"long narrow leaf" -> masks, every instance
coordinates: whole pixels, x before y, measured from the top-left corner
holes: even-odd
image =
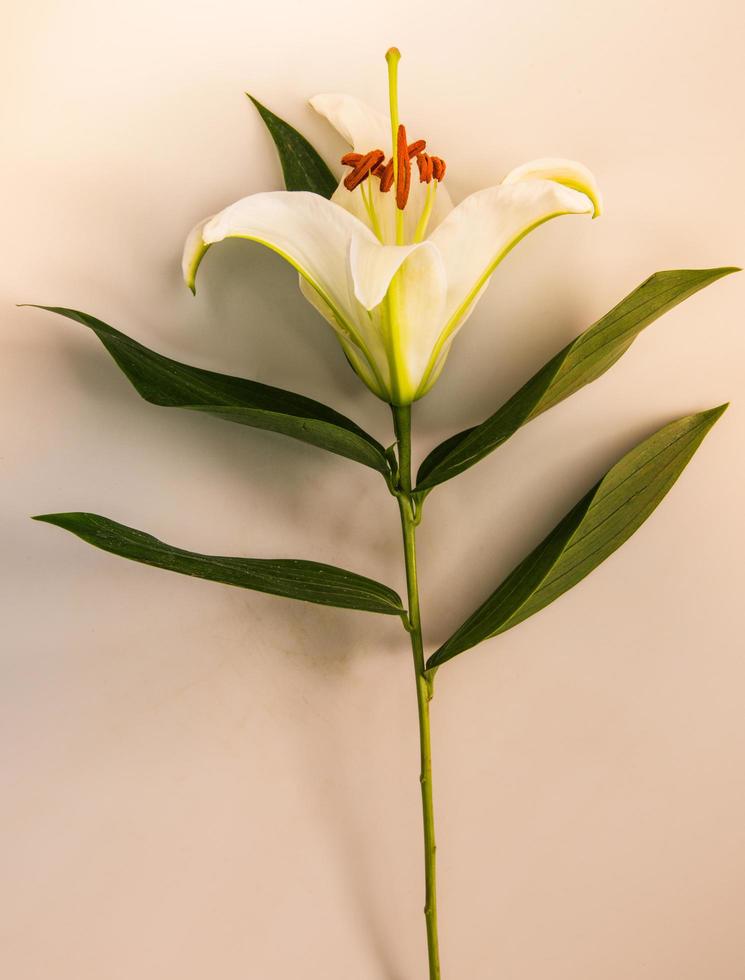
[[[286,190],[291,191],[310,191],[329,199],[336,189],[338,181],[310,142],[291,126],[260,103],[254,97],[247,93],[263,120],[276,146],[284,176]]]
[[[682,418],[665,426],[626,454],[575,506],[536,549],[516,567],[497,589],[434,654],[427,663],[427,669],[437,667],[463,651],[514,626],[545,607],[585,577],[630,537],[655,509],[673,485],[710,429],[728,406],[723,405],[707,411]]]
[[[418,474],[417,491],[426,491],[468,469],[510,438],[519,428],[607,371],[627,350],[641,331],[664,313],[701,289],[737,269],[732,266],[714,269],[662,271],[651,276],[609,312],[556,355],[494,414],[479,425],[456,434],[437,447],[424,459]]]
[[[357,461],[378,471],[387,477],[390,471],[384,447],[349,419],[321,403],[294,393],[241,378],[224,375],[183,364],[152,351],[102,321],[79,311],[58,307],[38,306],[88,326],[97,336],[141,396],[150,403],[167,407],[177,407],[205,413],[232,422],[280,433]]]
[[[62,513],[38,516],[34,519],[58,526],[73,533],[93,546],[122,557],[178,573],[252,590],[314,603],[401,616],[404,612],[400,598],[395,591],[371,579],[334,566],[309,561],[285,559],[259,559],[202,555],[171,546],[152,536],[95,514],[85,513]]]

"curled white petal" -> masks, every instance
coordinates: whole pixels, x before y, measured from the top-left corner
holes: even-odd
[[[586,195],[553,181],[534,179],[508,183],[476,192],[461,202],[435,230],[429,239],[441,250],[448,275],[448,316],[451,320],[465,313],[478,292],[504,256],[529,232],[551,218],[566,214],[590,214],[594,207]]]
[[[327,119],[347,143],[351,145],[355,151],[363,153],[378,148],[389,156],[391,148],[391,131],[390,122],[387,116],[363,102],[351,96],[337,93],[326,93],[315,96],[308,101],[312,108]]]
[[[360,316],[361,307],[350,285],[348,258],[351,241],[358,241],[364,246],[372,244],[381,247],[372,233],[352,215],[337,205],[316,194],[304,192],[271,192],[253,195],[236,202],[195,228],[190,235],[185,249],[184,268],[192,286],[197,266],[208,247],[227,238],[242,238],[258,242],[278,253],[299,272],[305,295],[334,328],[352,364],[371,389],[381,397],[388,398],[388,370],[382,338],[369,330],[369,316]]]
[[[349,262],[355,296],[365,309],[370,311],[382,302],[394,277],[404,262],[414,251],[425,247],[425,243],[406,245],[385,245],[375,240],[364,239],[360,236],[356,236],[350,241]]]
[[[544,179],[553,181],[583,193],[592,201],[594,209],[593,217],[598,217],[602,212],[602,197],[593,173],[581,163],[567,159],[547,157],[534,160],[519,166],[511,171],[503,180],[504,185],[528,179]]]
[[[209,246],[203,241],[203,231],[206,225],[211,221],[214,216],[210,216],[196,224],[189,233],[186,239],[182,256],[182,274],[185,282],[194,294],[196,274],[202,259]]]
[[[280,191],[256,194],[242,199],[221,211],[205,224],[200,232],[205,248],[228,237],[243,238],[259,242],[278,253],[297,269],[341,320],[347,320],[350,303],[347,285],[346,258],[349,240],[355,235],[373,239],[372,233],[348,212],[322,197],[313,193]]]
[[[520,240],[532,230],[551,218],[567,214],[591,214],[594,206],[587,196],[560,183],[548,180],[527,178],[476,192],[459,204],[434,231],[429,240],[440,250],[447,272],[448,288],[443,328],[435,345],[417,397],[421,397],[431,386],[454,334],[464,322],[497,265]]]

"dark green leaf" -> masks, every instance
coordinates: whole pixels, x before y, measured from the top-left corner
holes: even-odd
[[[585,577],[634,533],[664,498],[708,432],[727,406],[722,406],[672,422],[632,449],[578,503],[535,550],[515,568],[498,588],[435,653],[426,664],[428,669],[439,666],[459,653],[514,626],[545,607]]]
[[[56,307],[38,306],[44,309],[72,319],[92,329],[142,397],[150,403],[161,406],[182,408],[209,414],[225,420],[286,435],[360,462],[388,476],[390,471],[384,447],[349,419],[321,403],[297,394],[244,379],[220,374],[183,364],[152,351],[96,318],[74,310]]]
[[[183,574],[243,588],[320,604],[397,615],[403,615],[402,601],[396,592],[378,582],[334,566],[309,561],[286,559],[261,559],[209,556],[186,551],[166,544],[154,537],[98,515],[87,513],[61,513],[38,516],[34,519],[55,525],[71,532],[90,544],[103,550],[135,561]]]
[[[418,474],[417,491],[426,491],[466,470],[509,439],[520,427],[600,376],[618,360],[642,330],[665,312],[707,285],[738,269],[727,267],[707,270],[676,270],[659,272],[651,276],[608,313],[556,355],[493,415],[479,425],[454,435],[433,450],[423,461]]]
[[[308,140],[287,123],[269,110],[248,93],[247,94],[260,114],[276,146],[283,172],[286,189],[290,191],[310,191],[329,199],[336,189],[338,182],[326,164]]]

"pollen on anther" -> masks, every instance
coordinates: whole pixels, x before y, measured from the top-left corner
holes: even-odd
[[[357,188],[382,161],[384,158],[383,150],[375,149],[364,155],[359,159],[351,173],[344,178],[344,185],[350,192]]]
[[[426,147],[426,140],[420,139],[408,145],[408,154],[411,160],[412,159],[418,156]]]
[[[385,193],[390,191],[394,180],[393,163],[392,159],[386,163],[380,176],[380,191]]]
[[[409,196],[411,173],[411,161],[409,155],[405,128],[402,123],[398,128],[397,141],[397,162],[396,185],[396,203],[399,210],[404,210]]]
[[[362,154],[354,152],[350,152],[341,157],[341,164],[345,166],[356,166],[362,158]]]
[[[433,159],[427,153],[421,153],[417,155],[417,164],[420,176],[420,183],[424,182],[429,183],[431,182],[433,175]]]
[[[432,173],[435,180],[439,182],[444,178],[446,170],[446,162],[439,157],[433,156],[431,159],[432,169]]]

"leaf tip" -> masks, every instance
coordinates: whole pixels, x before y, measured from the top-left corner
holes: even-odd
[[[245,92],[246,97],[251,101],[254,106],[261,116],[265,119],[267,113],[269,112],[264,105],[249,92]]]
[[[723,267],[719,267],[701,271],[708,273],[712,282],[735,273],[742,271],[742,267],[732,266],[727,266]]]
[[[718,420],[724,413],[728,408],[731,402],[727,401],[709,410],[706,414],[712,419],[712,423]]]
[[[74,531],[80,520],[95,515],[90,515],[83,512],[64,512],[57,513],[34,515],[30,519],[37,521],[50,524],[67,530]]]
[[[708,285],[734,273],[742,271],[741,267],[733,266],[725,266],[721,267],[715,267],[703,269],[690,270],[691,273],[698,274],[703,285]]]

